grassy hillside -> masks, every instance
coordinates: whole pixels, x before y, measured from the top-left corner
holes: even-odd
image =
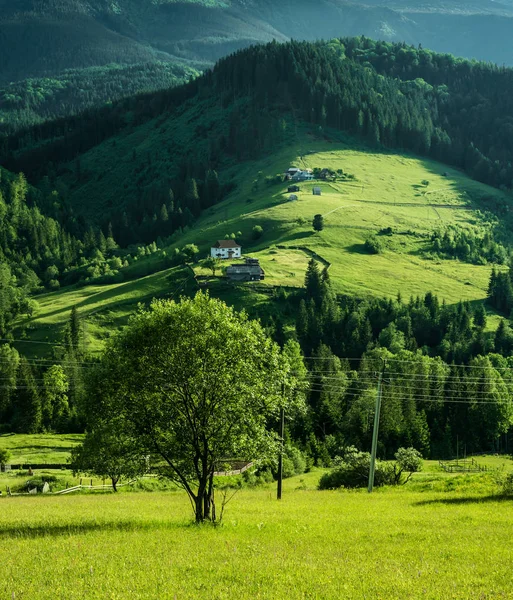
[[[509,197],[495,189],[470,179],[458,171],[436,162],[407,155],[369,149],[350,138],[339,137],[327,140],[302,131],[293,144],[264,159],[229,167],[223,176],[237,185],[237,189],[223,202],[211,208],[165,252],[170,256],[175,248],[190,243],[198,244],[201,259],[207,256],[211,245],[228,234],[239,233],[244,255],[258,257],[266,273],[265,285],[302,287],[307,262],[313,256],[330,267],[331,282],[338,293],[360,296],[395,296],[400,292],[404,298],[430,291],[449,302],[484,300],[492,265],[474,265],[458,261],[430,258],[430,234],[451,224],[481,234],[494,226],[482,210],[489,201],[498,198],[510,202]],[[142,258],[123,272],[132,280],[116,284],[66,288],[37,297],[39,310],[34,317],[21,323],[16,338],[24,330],[31,341],[56,342],[72,308],[75,304],[84,317],[89,350],[96,350],[112,329],[122,325],[140,302],[149,302],[152,297],[174,297],[197,290],[197,286],[188,269],[179,267],[163,269],[164,253],[160,250],[150,257]],[[341,169],[355,179],[326,183],[302,182],[298,201],[290,201],[286,183],[267,186],[265,176],[284,172],[292,163],[307,168]],[[240,308],[246,307],[256,314],[263,314],[269,292],[251,284],[237,286],[222,283],[218,277],[209,283],[210,291]],[[368,255],[364,245],[368,237],[390,227],[394,234],[377,236],[385,246],[382,254]],[[22,350],[48,354],[52,345],[21,344],[17,345]],[[324,214],[325,230],[316,234],[311,227],[312,217],[318,213]],[[86,164],[101,160],[106,149],[101,147],[88,153]],[[251,231],[256,224],[264,228],[262,239],[254,240]],[[313,185],[321,185],[322,197],[312,195]],[[120,177],[115,168],[106,177]],[[208,274],[197,265],[196,274]],[[489,327],[497,326],[495,319],[489,319]],[[123,152],[121,139],[116,147]]]

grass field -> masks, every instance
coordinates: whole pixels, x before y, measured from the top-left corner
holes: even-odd
[[[337,292],[359,295],[395,296],[399,290],[406,297],[432,291],[449,302],[485,298],[491,267],[471,265],[452,260],[426,260],[423,256],[429,234],[441,226],[456,225],[483,230],[487,227],[478,211],[487,197],[505,197],[500,191],[471,180],[458,171],[432,161],[404,155],[359,149],[352,143],[319,141],[306,139],[296,148],[282,150],[258,165],[262,173],[258,189],[254,190],[253,181],[256,170],[239,173],[239,189],[226,201],[210,210],[186,236],[186,242],[195,242],[206,253],[211,243],[229,233],[242,231],[244,249],[260,259],[273,284],[294,285],[300,283],[311,250],[331,264],[331,278]],[[335,171],[340,168],[355,176],[356,180],[331,183],[303,182],[298,201],[288,201],[287,184],[266,187],[264,176],[285,171],[291,163],[305,168],[326,167]],[[364,241],[388,226],[394,229],[394,236],[382,238],[387,248],[381,255],[368,255],[364,249]],[[325,230],[315,234],[310,226],[315,213],[325,215]],[[264,237],[256,243],[251,241],[250,233],[255,224],[264,227]],[[313,185],[321,185],[322,196],[312,196]]]
[[[494,486],[482,476],[456,476],[447,481],[462,481],[460,486],[445,486],[457,491],[430,491],[425,480],[397,489],[382,489],[369,496],[366,492],[319,492],[314,489],[320,473],[316,472],[285,480],[283,501],[276,502],[274,487],[239,492],[226,509],[222,527],[191,526],[191,510],[185,495],[179,492],[53,497],[0,498],[0,556],[3,566],[0,588],[1,598],[208,598],[351,598],[388,599],[423,598],[497,599],[513,597],[511,567],[513,555],[511,536],[513,525],[512,501],[493,495]]]

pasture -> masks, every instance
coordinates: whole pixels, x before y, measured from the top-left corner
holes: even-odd
[[[129,493],[50,497],[0,498],[0,559],[4,568],[0,584],[1,598],[142,598],[183,599],[204,597],[215,599],[348,598],[353,599],[458,598],[513,598],[511,573],[513,517],[512,501],[495,495],[496,487],[492,475],[425,476],[398,489],[380,489],[370,496],[364,491],[316,491],[319,471],[285,480],[283,501],[276,502],[274,487],[241,490],[226,508],[222,526],[191,526],[191,512],[186,496],[180,492]]]
[[[205,211],[198,221],[164,252],[169,254],[191,242],[200,248],[199,258],[207,257],[214,242],[232,233],[237,234],[245,255],[259,258],[266,273],[266,285],[302,287],[307,262],[313,256],[330,267],[331,282],[336,292],[360,297],[375,296],[395,297],[400,290],[403,299],[431,291],[448,303],[485,299],[492,266],[429,257],[429,239],[434,230],[455,224],[482,235],[495,225],[484,212],[496,202],[511,202],[502,192],[470,179],[460,172],[437,162],[408,155],[370,149],[344,136],[332,141],[316,139],[300,131],[295,142],[263,159],[228,168],[223,177],[236,183],[236,189],[226,200]],[[39,355],[50,355],[52,343],[59,342],[71,308],[76,305],[84,319],[88,352],[98,351],[112,331],[123,325],[139,303],[147,303],[154,297],[177,297],[197,289],[188,269],[183,267],[166,268],[166,258],[161,250],[149,257],[144,257],[121,271],[128,282],[71,287],[37,296],[39,308],[32,318],[20,319],[16,338],[26,336],[30,343],[16,342],[18,350]],[[267,184],[264,178],[282,173],[292,164],[305,168],[341,169],[355,178],[330,182],[302,182],[297,201],[288,201],[287,183]],[[257,308],[257,313],[267,310],[268,298],[252,292],[252,286],[232,286],[232,291],[224,289],[220,296],[240,308]],[[384,247],[383,253],[372,255],[365,250],[365,239],[391,227],[394,234],[378,236]],[[311,223],[316,212],[324,215],[325,229],[314,233]],[[264,229],[262,238],[253,239],[252,229],[258,224]],[[314,196],[311,189],[320,184],[322,196]],[[199,265],[194,265],[197,274],[209,274]],[[490,319],[489,328],[497,327],[497,319]],[[218,286],[210,286],[212,295],[218,295]]]

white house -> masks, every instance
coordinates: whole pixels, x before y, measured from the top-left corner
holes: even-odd
[[[241,258],[242,254],[242,250],[241,246],[231,239],[226,240],[221,240],[217,241],[215,245],[211,249],[211,256],[215,258],[228,259]]]

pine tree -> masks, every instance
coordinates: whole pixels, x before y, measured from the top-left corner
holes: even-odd
[[[305,281],[306,295],[307,299],[312,299],[320,306],[322,299],[322,289],[323,287],[321,275],[319,269],[318,264],[312,257],[308,264],[305,276]]]

